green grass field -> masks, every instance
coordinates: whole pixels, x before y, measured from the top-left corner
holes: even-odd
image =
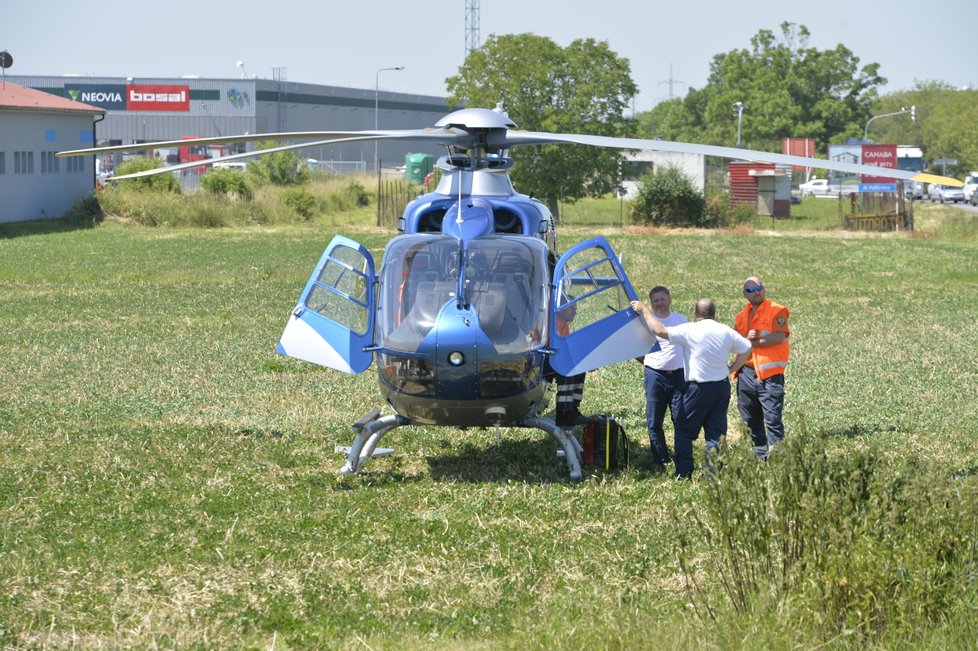
[[[746,275],[763,275],[771,297],[792,309],[792,364],[788,375],[786,451],[763,466],[749,461],[736,412],[730,411],[729,461],[717,479],[678,483],[649,465],[640,365],[628,362],[588,374],[583,411],[618,416],[633,439],[633,465],[621,474],[590,473],[582,483],[569,483],[554,442],[538,431],[504,430],[498,447],[494,431],[412,427],[395,430],[381,443],[397,453],[371,462],[354,478],[336,474],[344,459],[332,450],[353,440],[350,424],[380,402],[373,369],[356,378],[275,355],[274,348],[294,301],[335,228],[316,223],[219,228],[149,228],[110,222],[81,230],[23,226],[0,231],[0,637],[1,648],[521,649],[750,648],[973,648],[978,640],[978,363],[978,229],[974,220],[933,206],[920,217],[930,230],[917,236],[845,234],[798,222],[724,232],[605,229],[641,294],[659,282],[673,288],[674,308],[687,313],[702,295],[717,299],[720,320],[730,323],[741,304],[740,283]],[[389,235],[370,226],[342,227],[379,256]],[[561,248],[593,234],[580,227],[560,231]]]

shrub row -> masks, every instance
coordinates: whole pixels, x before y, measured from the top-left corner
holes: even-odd
[[[679,561],[702,616],[715,618],[717,600],[700,586],[720,584],[724,603],[739,615],[771,622],[772,614],[826,640],[843,634],[863,642],[874,642],[881,631],[897,639],[937,625],[978,603],[978,487],[974,476],[960,478],[915,461],[891,462],[879,444],[832,454],[823,436],[803,435],[787,439],[768,463],[757,462],[748,448],[725,449],[719,474],[707,482],[703,508],[692,514],[692,524],[681,537]],[[705,559],[698,567],[694,559]]]

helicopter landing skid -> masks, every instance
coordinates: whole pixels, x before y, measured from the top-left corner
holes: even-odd
[[[381,417],[379,409],[374,409],[366,414],[352,426],[357,433],[352,445],[348,448],[338,446],[338,450],[348,451],[347,463],[340,469],[340,474],[354,474],[358,472],[365,461],[373,457],[389,455],[393,450],[377,450],[376,447],[383,435],[394,428],[408,424],[409,420],[399,415],[390,415]]]
[[[540,429],[549,433],[556,439],[560,445],[568,467],[569,474],[571,481],[580,481],[582,477],[582,449],[580,444],[574,436],[568,435],[552,420],[539,417],[529,417],[519,421],[517,425],[521,427],[530,427]]]
[[[380,416],[379,410],[374,409],[354,424],[353,428],[357,433],[353,443],[349,448],[340,447],[336,449],[348,450],[347,462],[340,470],[341,474],[356,474],[368,459],[377,456],[383,456],[389,453],[386,449],[377,451],[376,447],[382,437],[392,429],[411,423],[408,419],[399,415]],[[569,474],[571,481],[580,481],[582,477],[582,449],[575,436],[569,436],[552,420],[539,417],[529,417],[516,422],[516,426],[540,429],[552,435],[559,443],[568,467]]]

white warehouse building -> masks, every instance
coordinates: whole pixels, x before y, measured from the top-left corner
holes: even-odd
[[[0,223],[6,223],[60,217],[77,201],[91,195],[96,180],[92,157],[61,159],[55,157],[55,152],[92,146],[94,122],[104,113],[102,109],[14,84],[7,78],[0,87],[0,197]]]
[[[99,146],[194,138],[302,131],[328,131],[420,128],[431,126],[454,108],[441,97],[293,82],[277,79],[132,78],[61,76],[7,76],[8,80],[71,100],[87,103],[105,110],[106,116],[97,126],[96,141]],[[403,166],[407,153],[444,153],[418,144],[396,142],[359,142],[310,147],[299,152],[303,158],[350,164],[361,171],[374,171],[375,152],[384,167]],[[210,157],[253,150],[254,144],[242,145],[206,152]]]

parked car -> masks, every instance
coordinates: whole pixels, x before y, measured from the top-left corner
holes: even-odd
[[[943,203],[950,202],[965,202],[964,193],[962,188],[937,184],[931,184],[928,188],[928,192],[927,196],[930,201]]]
[[[919,181],[904,181],[904,192],[905,198],[916,200],[923,198],[923,183]]]
[[[799,185],[799,192],[802,197],[809,196],[823,195],[828,194],[830,190],[828,180],[819,178],[813,178],[807,182]]]

